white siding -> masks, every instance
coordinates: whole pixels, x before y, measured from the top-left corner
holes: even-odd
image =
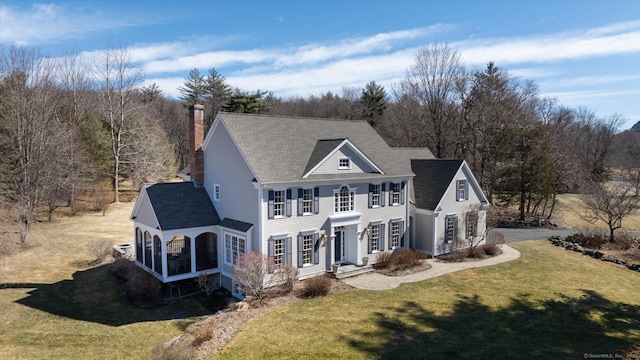
[[[368,226],[370,222],[381,221],[386,224],[385,242],[388,242],[389,220],[394,219],[400,219],[405,221],[405,229],[408,229],[408,222],[405,218],[407,205],[389,206],[368,209],[368,195],[369,183],[346,184],[326,186],[319,186],[319,214],[297,216],[297,187],[292,187],[291,217],[267,219],[268,211],[268,189],[265,189],[262,203],[263,217],[262,251],[268,254],[268,239],[274,235],[285,235],[292,238],[292,265],[297,266],[298,245],[296,240],[299,233],[312,230],[325,233],[328,239],[319,247],[319,264],[299,269],[301,277],[322,273],[330,268],[332,254],[331,249],[333,243],[332,234],[332,222],[330,217],[334,216],[334,189],[338,189],[343,185],[347,185],[352,188],[357,188],[356,195],[355,213],[360,214],[360,222],[357,229],[358,237],[355,243],[360,257],[367,256],[368,244],[368,237],[361,234],[362,230]],[[405,236],[405,246],[408,246],[408,230]]]
[[[257,190],[252,183],[254,176],[226,129],[221,122],[212,130],[211,138],[204,155],[204,185],[221,219],[230,218],[254,224],[251,239],[257,239],[258,210]],[[214,184],[220,184],[220,201],[214,201]],[[250,247],[254,248],[258,244],[253,243]]]
[[[436,220],[436,255],[452,251],[450,244],[444,244],[445,228],[445,219],[447,215],[458,215],[458,226],[457,233],[459,238],[464,238],[466,230],[465,214],[473,208],[479,209],[481,203],[475,188],[470,183],[468,200],[464,201],[457,201],[457,181],[463,179],[469,180],[461,168],[456,174],[444,195],[440,203],[442,210]],[[479,211],[478,235],[482,235],[486,226],[486,211]]]
[[[142,191],[137,201],[137,209],[133,216],[137,217],[133,221],[137,224],[143,224],[153,229],[157,228],[159,225],[156,218],[152,207],[147,194],[146,191]]]
[[[325,174],[348,173],[370,173],[374,171],[370,165],[363,160],[353,151],[348,146],[343,146],[312,173],[315,174]],[[339,158],[350,158],[350,169],[339,169]]]

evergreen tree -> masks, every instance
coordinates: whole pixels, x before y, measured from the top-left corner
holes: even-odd
[[[204,76],[201,74],[199,69],[195,68],[189,71],[189,73],[182,86],[178,87],[181,97],[179,97],[188,104],[200,103],[203,101],[206,90],[206,82]]]
[[[387,107],[387,96],[386,92],[382,86],[378,85],[375,81],[370,81],[365,87],[362,92],[360,100],[363,108],[362,117],[368,121],[372,127],[375,127],[382,116]]]

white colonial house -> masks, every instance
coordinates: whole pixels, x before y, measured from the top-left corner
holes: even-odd
[[[408,246],[435,256],[446,251],[446,243],[456,236],[460,222],[453,220],[454,232],[449,231],[454,214],[460,217],[472,208],[477,210],[476,216],[465,217],[465,224],[472,234],[480,234],[484,227],[484,212],[488,203],[465,162],[461,160],[436,160],[427,148],[390,148],[366,121],[356,121],[224,113],[218,113],[205,139],[203,139],[203,106],[197,104],[191,108],[190,127],[191,160],[188,181],[147,185],[142,188],[131,217],[135,231],[135,263],[166,284],[196,277],[201,273],[219,275],[220,285],[232,291],[233,265],[242,254],[252,250],[267,254],[278,264],[288,264],[298,267],[301,279],[323,274],[335,263],[361,265],[365,256],[372,264],[381,253]]]

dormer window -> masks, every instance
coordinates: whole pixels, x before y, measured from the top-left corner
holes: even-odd
[[[350,169],[350,158],[346,157],[344,157],[339,159],[338,169],[341,170],[346,170]]]

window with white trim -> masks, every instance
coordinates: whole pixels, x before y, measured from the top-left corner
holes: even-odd
[[[237,263],[239,258],[242,254],[246,253],[246,239],[243,237],[235,234],[229,233],[225,233],[225,263],[232,265]]]
[[[284,190],[275,190],[274,192],[273,209],[273,213],[274,217],[281,217],[285,216],[285,201],[286,197],[285,192]]]
[[[462,179],[457,181],[457,201],[463,201],[468,200],[468,182],[466,179]]]
[[[214,184],[214,201],[220,201],[220,185],[218,184]]]
[[[368,253],[378,252],[384,250],[384,224],[372,224],[369,228],[369,236]]]
[[[273,261],[276,267],[280,267],[284,265],[291,265],[291,246],[292,238],[290,237],[282,236],[278,235],[280,236],[271,237],[268,242],[268,255]]]
[[[274,243],[273,254],[272,258],[276,266],[281,266],[284,264],[285,248],[285,239],[274,239],[273,241]]]
[[[303,214],[312,214],[313,212],[314,193],[314,189],[303,189],[302,192],[303,190],[302,202]]]
[[[310,235],[303,235],[302,240],[302,264],[304,265],[313,263],[313,247],[314,235],[312,234]]]
[[[347,212],[355,210],[355,189],[351,189],[345,185],[339,189],[334,191],[334,212],[338,213],[341,212]]]
[[[391,205],[397,205],[401,204],[401,184],[399,183],[391,183],[390,185],[390,189]]]
[[[338,169],[343,170],[350,169],[350,158],[346,157],[341,157],[343,158],[339,158]]]
[[[381,196],[382,198],[381,191],[381,184],[372,184],[371,187],[371,205],[372,207],[377,206],[381,206]]]
[[[444,239],[445,243],[449,243],[454,241],[456,237],[457,233],[457,223],[458,219],[456,215],[447,215],[445,218],[445,237]]]
[[[391,225],[390,232],[391,230],[390,237],[390,246],[392,249],[400,246],[400,222],[392,222]]]
[[[477,229],[478,219],[479,215],[478,212],[472,211],[466,213],[466,225],[465,223],[466,235],[467,239],[469,239],[475,236],[477,236]]]

